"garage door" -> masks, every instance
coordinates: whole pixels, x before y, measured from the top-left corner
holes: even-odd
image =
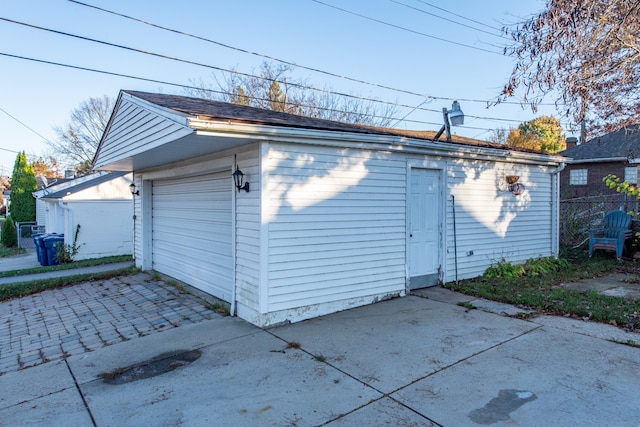
[[[226,301],[231,301],[233,263],[232,252],[232,226],[231,175],[227,172],[193,177],[153,181],[152,186],[152,251],[153,269],[159,272],[170,276]]]

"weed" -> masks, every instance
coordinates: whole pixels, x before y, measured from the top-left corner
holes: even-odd
[[[187,321],[191,320],[190,317],[185,315],[186,316],[182,316],[182,320]]]
[[[56,257],[59,263],[63,264],[67,264],[73,262],[74,255],[77,255],[79,248],[83,245],[78,246],[77,243],[78,236],[81,226],[82,225],[78,224],[77,225],[72,244],[56,243]]]
[[[581,292],[561,287],[561,283],[592,277],[607,273],[616,268],[610,259],[599,260],[595,255],[592,259],[578,255],[569,260],[548,258],[528,262],[521,266],[525,274],[520,275],[512,274],[511,264],[503,262],[494,265],[487,270],[490,274],[486,274],[478,278],[447,284],[448,288],[473,296],[534,309],[539,312],[551,314],[566,315],[620,326],[631,330],[640,328],[640,300],[630,300],[619,297],[603,295],[595,291]],[[501,275],[497,273],[509,273]]]
[[[319,362],[325,362],[326,360],[326,358],[322,355],[313,355],[313,359]]]
[[[156,271],[152,271],[150,274],[152,280],[157,281],[163,280],[162,279],[161,275],[157,272]]]
[[[640,348],[640,344],[639,344],[635,341],[630,339],[625,341],[621,341],[613,339],[609,340],[612,342],[614,342],[619,344],[626,345],[632,347]]]
[[[301,347],[301,345],[299,343],[295,342],[289,342],[286,347],[287,349],[291,348],[296,349],[300,349]]]
[[[468,309],[476,309],[476,308],[472,303],[468,302],[460,302],[456,304],[459,306],[464,307]]]
[[[494,263],[484,272],[484,277],[491,278],[516,278],[524,275],[525,271],[524,266],[520,265],[514,265],[507,261],[503,258],[502,260]]]
[[[204,306],[208,309],[224,316],[229,316],[230,314],[230,308],[228,304],[221,301],[217,301]]]

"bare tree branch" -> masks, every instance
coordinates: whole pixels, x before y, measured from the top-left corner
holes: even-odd
[[[503,30],[515,41],[504,53],[515,58],[515,64],[510,77],[497,101],[498,103],[518,94],[535,110],[545,95],[554,93],[557,110],[563,115],[570,118],[576,123],[587,121],[593,133],[609,132],[624,126],[640,122],[640,0],[548,0],[545,10],[530,19]]]

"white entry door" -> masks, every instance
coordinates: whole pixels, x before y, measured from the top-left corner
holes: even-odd
[[[441,241],[441,178],[440,170],[411,168],[409,211],[409,263],[410,289],[415,289],[435,285],[439,282],[440,276],[442,254]]]

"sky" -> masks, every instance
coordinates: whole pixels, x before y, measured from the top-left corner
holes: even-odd
[[[219,79],[226,68],[253,75],[267,56],[298,65],[292,74],[316,87],[396,104],[396,128],[438,130],[443,124],[442,108],[451,108],[452,101],[458,99],[465,116],[465,124],[451,129],[457,135],[488,140],[497,128],[510,128],[544,114],[559,117],[553,107],[543,106],[535,113],[517,102],[488,107],[486,101],[496,99],[507,80],[515,61],[502,53],[502,47],[511,42],[502,36],[499,29],[538,13],[544,6],[543,0],[494,0],[483,2],[473,0],[235,0],[128,1],[88,0],[0,0],[0,174],[10,176],[17,152],[24,150],[30,161],[52,152],[47,142],[56,140],[55,128],[67,125],[72,111],[88,98],[106,95],[115,99],[121,89],[184,95],[186,86],[202,81],[215,85],[214,75]],[[147,24],[110,13],[95,7],[142,20]],[[562,121],[567,137],[573,131]],[[169,56],[183,61],[161,58],[156,55]],[[148,24],[165,27],[174,31],[163,30]],[[78,69],[94,69],[103,73]]]

